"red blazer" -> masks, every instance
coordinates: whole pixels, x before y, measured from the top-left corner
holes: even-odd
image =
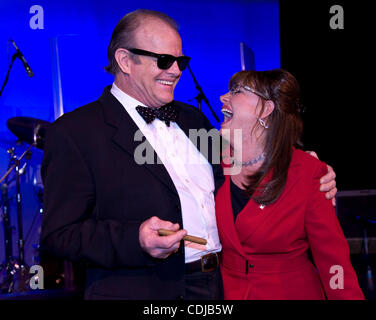
[[[331,203],[319,189],[319,180],[327,171],[326,165],[304,152],[294,149],[287,180],[283,193],[276,202],[263,208],[251,199],[234,221],[231,203],[230,186],[230,175],[226,176],[225,182],[218,192],[216,198],[216,214],[219,233],[223,249],[221,269],[223,279],[225,299],[293,299],[365,299],[359,286],[357,277],[351,265],[348,245],[338,221]],[[312,251],[315,267],[307,257],[308,248]]]

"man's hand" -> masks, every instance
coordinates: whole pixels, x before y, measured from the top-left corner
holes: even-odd
[[[320,181],[321,185],[320,186],[320,191],[325,192],[327,193],[325,195],[327,199],[331,199],[334,207],[336,205],[336,201],[335,196],[337,192],[336,183],[335,179],[336,175],[332,167],[328,165],[327,164],[328,169],[328,173],[321,178]],[[307,151],[310,155],[318,159],[318,157],[316,153],[312,151]]]
[[[146,252],[153,257],[162,259],[167,258],[170,254],[174,253],[178,250],[180,246],[180,242],[187,233],[185,229],[179,230],[180,226],[171,222],[162,220],[154,216],[147,220],[142,223],[139,229],[139,241],[142,248]],[[173,231],[177,231],[175,234],[167,236],[159,236],[157,230],[161,228]]]

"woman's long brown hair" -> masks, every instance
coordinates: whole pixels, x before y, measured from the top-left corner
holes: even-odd
[[[288,171],[291,160],[293,150],[293,146],[302,146],[300,141],[303,128],[300,112],[300,90],[299,85],[295,77],[285,70],[278,69],[267,71],[242,71],[235,74],[231,79],[229,84],[230,88],[237,84],[246,85],[258,91],[270,100],[274,102],[275,107],[273,111],[265,120],[268,127],[266,130],[266,142],[265,147],[266,157],[263,164],[256,173],[248,177],[247,185],[245,185],[247,194],[253,197],[254,201],[267,205],[276,201],[282,193],[287,180]],[[262,107],[260,111],[260,115],[262,114],[266,100],[261,97],[262,103]],[[262,184],[263,179],[269,174],[271,174],[271,179],[268,178],[266,184]]]

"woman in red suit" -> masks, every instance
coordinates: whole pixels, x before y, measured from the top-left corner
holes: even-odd
[[[239,170],[226,175],[226,181],[216,195],[216,212],[218,229],[223,248],[221,269],[223,278],[225,299],[365,299],[350,261],[348,245],[335,214],[332,204],[319,189],[320,179],[327,171],[326,165],[306,153],[296,149],[302,132],[302,123],[299,111],[299,87],[295,78],[289,73],[280,69],[262,72],[243,71],[234,75],[230,82],[230,92],[221,98],[225,120],[221,126],[222,134],[230,132],[230,137],[236,136],[235,131],[241,129],[241,146],[232,137],[229,141],[229,152]],[[309,257],[312,252],[313,262]]]

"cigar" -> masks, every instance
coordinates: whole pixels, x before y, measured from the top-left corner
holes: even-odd
[[[207,240],[202,238],[189,235],[187,235],[183,237],[183,241],[184,240],[192,242],[199,244],[205,245],[207,244]],[[158,229],[158,234],[161,236],[166,236],[171,235],[177,233],[174,231],[163,229]]]

